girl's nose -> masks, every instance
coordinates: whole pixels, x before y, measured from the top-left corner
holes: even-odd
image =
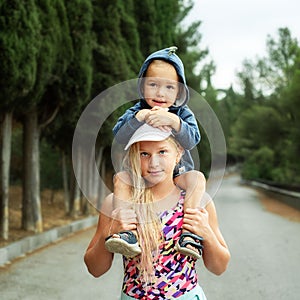
[[[151,167],[155,167],[159,165],[159,159],[156,155],[152,155],[149,162],[150,166]]]

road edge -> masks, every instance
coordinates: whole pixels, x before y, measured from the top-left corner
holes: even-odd
[[[0,248],[0,267],[4,266],[11,263],[15,258],[23,257],[28,254],[38,249],[60,240],[65,237],[84,229],[94,226],[98,220],[98,216],[90,216],[90,217],[72,222],[71,223],[60,227],[56,227],[42,233],[26,237],[18,241],[12,243],[4,247]]]

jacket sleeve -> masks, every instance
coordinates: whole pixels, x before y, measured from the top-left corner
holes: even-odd
[[[139,110],[137,105],[135,105],[127,110],[118,120],[116,124],[113,128],[113,133],[118,143],[122,144],[126,144],[137,129],[145,123],[143,122],[139,122],[135,117],[136,112],[140,111]]]
[[[177,115],[179,116],[181,123],[181,127],[179,132],[177,132],[173,130],[173,133],[175,137],[179,142],[183,148],[187,150],[191,150],[193,148],[200,142],[200,137],[201,139],[200,133],[197,122],[194,115],[190,109],[186,106],[184,106],[179,110]]]

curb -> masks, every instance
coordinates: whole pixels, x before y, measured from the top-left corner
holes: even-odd
[[[300,193],[298,192],[283,189],[272,186],[262,183],[256,181],[252,181],[242,180],[241,183],[244,184],[260,189],[267,191],[273,192],[279,195],[283,195],[280,197],[278,197],[278,200],[290,206],[291,207],[296,209],[300,211]]]
[[[71,234],[84,229],[91,227],[96,224],[98,220],[98,216],[92,216],[87,218],[70,223],[61,227],[57,227],[36,235],[30,236],[15,242],[4,247],[0,248],[0,267],[4,266],[7,264],[11,263],[11,261],[19,257],[23,257],[27,254],[32,252],[40,248],[55,242]]]
[[[298,192],[287,190],[279,188],[262,183],[255,181],[247,181],[245,180],[244,182],[249,185],[265,189],[266,190],[267,190],[279,193],[285,195],[297,198],[300,198],[300,193]]]

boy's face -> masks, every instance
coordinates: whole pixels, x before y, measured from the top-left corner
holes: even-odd
[[[178,77],[177,73],[174,67],[170,64],[166,62],[162,61],[153,61],[149,66],[146,72],[144,80],[143,89],[143,94],[145,99],[147,103],[150,107],[158,106],[164,108],[172,106],[175,102],[179,92],[179,88]]]

